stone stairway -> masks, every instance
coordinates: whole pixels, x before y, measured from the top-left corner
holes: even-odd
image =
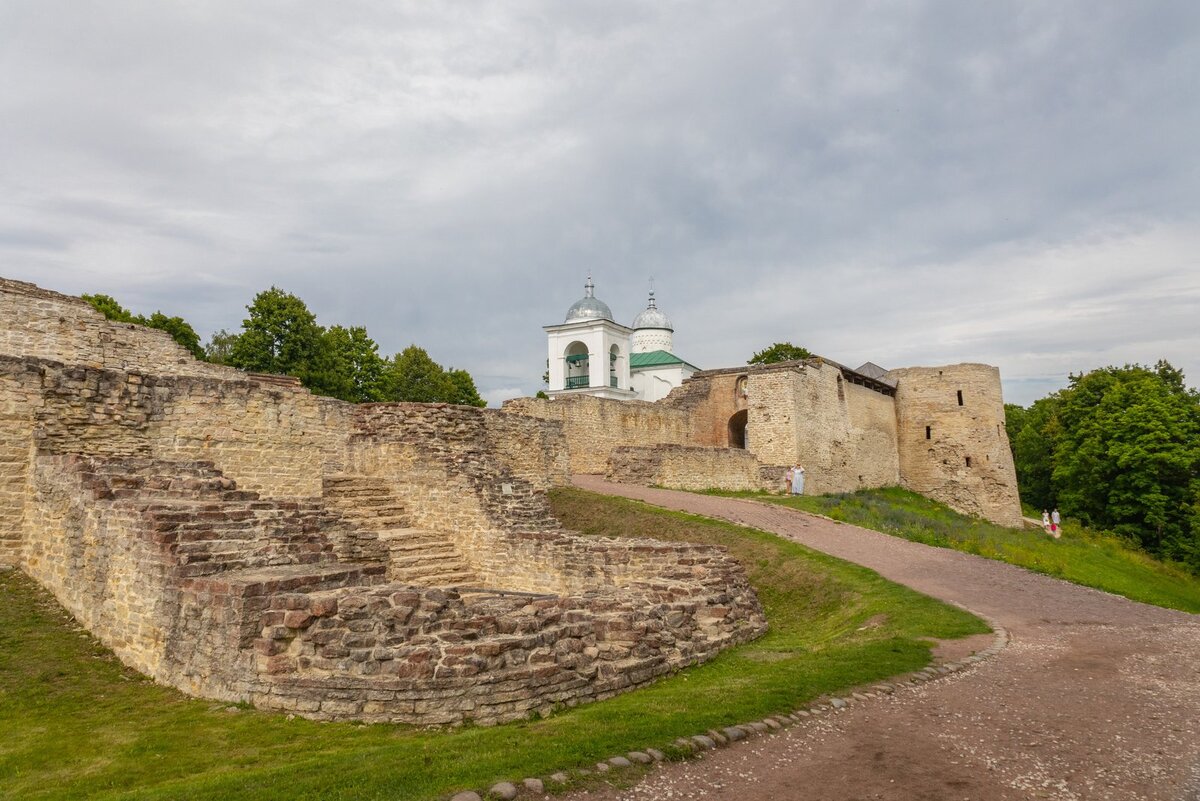
[[[350,474],[334,474],[324,477],[323,487],[324,499],[328,507],[356,528],[374,533],[387,550],[387,580],[418,586],[452,587],[478,584],[478,578],[456,547],[448,538],[435,532],[413,527],[402,502],[393,494],[386,480],[380,477]]]
[[[255,492],[242,490],[207,461],[170,461],[135,457],[107,458],[80,457],[73,461],[82,486],[94,500],[105,504],[112,520],[124,519],[139,530],[164,553],[176,578],[187,578],[249,568],[288,565],[311,565],[337,561],[330,535],[342,522],[328,513],[320,499],[283,500],[263,499]]]

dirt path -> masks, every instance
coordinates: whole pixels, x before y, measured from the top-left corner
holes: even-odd
[[[963,605],[995,619],[1009,629],[1013,642],[996,658],[948,678],[866,703],[778,734],[733,745],[687,763],[660,766],[635,787],[576,793],[569,798],[642,801],[700,799],[896,799],[1162,799],[1200,801],[1200,616],[1148,606],[974,556],[922,545],[768,504],[605,483],[600,477],[582,476],[575,479],[579,487],[751,525],[869,568],[926,594]]]

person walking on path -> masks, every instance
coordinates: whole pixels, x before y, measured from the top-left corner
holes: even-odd
[[[1059,538],[1061,535],[1061,516],[1056,506],[1051,513],[1051,533],[1055,538]]]
[[[791,495],[802,495],[804,490],[805,473],[805,469],[798,464],[789,471],[791,478]]]
[[[1042,517],[1042,521],[1043,527],[1046,533],[1051,533],[1051,523],[1049,513],[1047,510],[1043,510]]]

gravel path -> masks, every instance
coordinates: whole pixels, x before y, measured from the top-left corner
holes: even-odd
[[[660,766],[634,787],[575,793],[567,798],[642,801],[701,799],[1053,799],[1162,799],[1200,801],[1200,616],[1153,607],[971,555],[930,547],[764,503],[613,484],[593,476],[578,476],[574,483],[583,488],[749,525],[870,568],[895,581],[994,618],[1009,630],[1013,642],[995,658],[945,679],[859,705],[781,733],[736,744],[688,762]]]

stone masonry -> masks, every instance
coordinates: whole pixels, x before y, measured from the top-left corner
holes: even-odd
[[[893,370],[881,381],[827,360],[818,359],[697,372],[658,403],[618,401],[584,396],[561,396],[549,401],[525,397],[504,403],[504,412],[562,422],[571,472],[605,474],[621,480],[691,489],[744,487],[746,466],[738,460],[685,448],[740,449],[757,460],[760,488],[778,490],[787,467],[801,463],[806,469],[806,492],[817,494],[847,492],[863,488],[901,485],[933,497],[960,511],[1007,525],[1021,525],[1015,473],[1006,435],[998,369],[983,364]],[[688,468],[670,468],[689,474],[680,484],[668,484],[664,471],[685,457],[692,462]],[[662,457],[653,457],[644,450],[662,446]]]
[[[689,490],[721,489],[726,490],[759,490],[763,485],[759,462],[750,452],[741,449],[672,445],[651,446],[620,446],[611,451],[606,476],[611,480],[623,483]]]
[[[565,482],[570,468],[562,421],[438,404],[349,404],[313,396],[291,380],[198,363],[160,332],[108,322],[80,300],[0,278],[0,559],[27,571],[128,665],[186,692],[319,718],[441,724],[492,723],[612,695],[700,661],[765,631],[765,618],[740,566],[720,548],[631,539],[588,538],[562,529],[549,513],[545,490]]]

